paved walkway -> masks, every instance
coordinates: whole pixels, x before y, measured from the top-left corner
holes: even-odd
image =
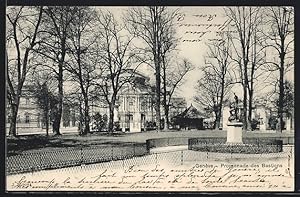
[[[45,134],[46,134],[46,130],[41,128],[17,128],[17,135],[21,136],[28,135]],[[60,130],[61,134],[74,134],[78,133],[78,128],[76,127],[68,127],[64,128],[61,128]],[[51,129],[49,129],[49,134],[51,134],[53,133]],[[8,127],[6,133],[8,137]]]
[[[164,147],[154,148],[150,149],[150,153],[152,154],[153,153],[158,153],[171,152],[184,150],[188,150],[188,145],[181,145],[179,146],[172,146]]]

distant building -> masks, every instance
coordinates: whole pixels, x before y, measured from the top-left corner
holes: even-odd
[[[172,97],[171,99],[169,113],[169,117],[170,119],[175,116],[181,113],[185,110],[186,110],[187,106],[187,102],[186,102],[185,98],[181,97]]]
[[[180,129],[201,129],[205,128],[203,126],[203,120],[205,119],[205,115],[202,113],[196,108],[191,104],[188,108],[186,108],[183,112],[172,118],[175,126]]]
[[[17,133],[19,132],[18,131],[35,129],[36,130],[41,130],[44,125],[43,124],[42,119],[41,112],[35,101],[35,99],[31,92],[29,91],[31,87],[32,86],[25,85],[23,88],[22,94],[20,99],[18,115],[17,116]],[[8,131],[10,126],[10,122],[11,112],[9,107],[7,107],[6,112],[6,129],[8,133]]]
[[[154,93],[149,82],[149,78],[145,76],[140,73],[136,72],[133,79],[133,83],[128,84],[121,89],[117,103],[115,116],[115,120],[119,122],[121,130],[125,132],[140,132],[146,130],[146,122],[153,122],[155,117],[154,108]]]
[[[155,111],[154,100],[155,96],[154,87],[149,83],[150,79],[144,75],[138,72],[135,72],[131,83],[124,85],[120,91],[116,103],[114,113],[114,122],[119,125],[119,130],[125,132],[139,132],[144,131],[148,128],[155,128]],[[17,130],[20,133],[24,133],[37,131],[42,132],[45,127],[45,120],[43,120],[42,111],[37,104],[36,99],[33,94],[29,90],[29,86],[24,86],[22,93],[18,114],[17,125]],[[80,114],[80,106],[84,103],[74,102],[69,98],[64,98],[63,111],[61,123],[61,128],[66,129],[78,130]],[[108,105],[103,96],[100,96],[89,102],[90,106],[91,125],[93,121],[93,116],[97,113],[104,115],[109,116],[109,110]],[[184,98],[179,97],[175,97],[171,99],[169,115],[169,119],[182,112],[186,109],[186,102]],[[7,120],[10,118],[9,109],[7,109]],[[161,105],[161,116],[163,119],[163,108]],[[7,122],[7,133],[9,129],[9,122]],[[51,124],[48,129],[52,129]]]
[[[257,120],[258,122],[257,129],[264,131],[273,129],[271,119],[276,119],[277,115],[277,109],[267,104],[266,100],[262,99],[259,99],[254,101],[252,115],[251,120]],[[286,112],[283,115],[283,120],[285,123],[284,129],[289,131],[294,129],[294,125],[293,127],[294,121],[293,112],[291,112],[289,116]],[[228,120],[229,114],[229,103],[225,103],[223,106],[222,115],[222,120],[221,118],[222,124],[222,129],[227,129]]]
[[[114,114],[114,121],[120,125],[120,129],[124,132],[137,132],[146,131],[147,128],[150,129],[158,125],[155,125],[155,109],[154,100],[155,96],[154,87],[150,83],[150,79],[139,72],[135,72],[132,83],[126,84],[120,91],[116,104]],[[169,115],[170,120],[174,116],[180,113],[186,109],[186,102],[184,98],[179,97],[175,97],[171,99]],[[93,111],[93,115],[98,112],[101,114],[108,114],[108,106],[103,99],[96,102],[95,106],[103,106],[101,107],[95,107]],[[163,106],[161,106],[161,116],[163,120]]]

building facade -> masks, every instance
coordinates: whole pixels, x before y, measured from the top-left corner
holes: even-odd
[[[140,132],[155,128],[155,105],[154,101],[155,95],[153,86],[151,86],[149,78],[140,73],[136,72],[134,75],[132,83],[128,83],[122,87],[118,95],[114,111],[114,123],[119,127],[116,129],[124,132]],[[39,107],[35,98],[26,87],[24,87],[20,102],[17,123],[17,130],[20,134],[24,133],[45,132],[45,120],[43,120],[42,111]],[[79,131],[80,107],[84,103],[67,102],[69,99],[65,97],[63,105],[63,111],[61,123],[61,130],[72,130],[75,132]],[[90,112],[91,128],[93,128],[94,117],[97,113],[104,117],[108,118],[109,112],[109,107],[103,96],[99,96],[99,97],[90,101]],[[169,114],[170,121],[173,116],[174,116],[182,112],[186,109],[186,102],[184,98],[179,97],[175,97],[171,99]],[[9,121],[7,121],[6,127],[8,134],[9,126]],[[7,120],[9,120],[9,108],[7,108]],[[163,119],[163,106],[161,106],[161,116]],[[52,129],[50,120],[49,130]]]
[[[277,109],[266,104],[266,101],[260,100],[258,100],[254,102],[251,120],[253,120],[257,121],[257,127],[254,129],[261,131],[274,130],[275,128],[274,123],[271,121],[277,119]],[[283,130],[292,131],[294,128],[294,121],[293,112],[291,112],[289,116],[286,112],[283,115],[283,119],[285,126],[284,124]],[[226,130],[227,129],[228,119],[230,115],[230,112],[229,103],[225,103],[223,107],[222,114],[222,120],[221,118],[222,124],[222,129]]]
[[[115,116],[116,116],[121,128],[125,132],[140,132],[146,130],[146,122],[153,122],[155,116],[153,100],[154,95],[145,90],[139,88],[127,87],[121,93],[119,97],[118,104],[116,110]]]
[[[24,86],[21,97],[20,98],[19,109],[17,117],[17,123],[16,127],[17,133],[24,133],[35,131],[40,131],[45,125],[43,124],[42,115],[41,111],[36,103],[35,99],[33,95],[29,90],[31,86]],[[6,132],[9,133],[11,112],[9,107],[7,105],[6,110]]]

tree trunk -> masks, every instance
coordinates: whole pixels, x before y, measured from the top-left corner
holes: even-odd
[[[166,68],[164,56],[162,57],[163,65],[163,86],[164,92],[163,97],[164,113],[165,113],[164,116],[164,130],[168,130],[169,129],[168,116],[169,108],[168,110],[167,99],[167,95],[166,74]]]
[[[248,127],[251,126],[252,118],[252,110],[253,106],[252,108],[253,104],[252,106],[253,102],[252,104],[253,100],[253,90],[251,90],[249,91],[249,95],[248,110],[248,124],[247,122]]]
[[[63,67],[63,63],[61,60],[59,67],[58,85],[59,92],[58,107],[57,113],[55,117],[55,119],[53,127],[55,135],[61,135],[60,130],[60,126],[62,114],[63,100]]]
[[[220,120],[221,118],[219,110],[216,112],[215,111],[216,118],[214,122],[214,128],[212,129],[219,129],[220,125]]]
[[[160,111],[160,92],[161,86],[160,88],[161,83],[160,70],[160,64],[157,56],[158,56],[156,53],[154,62],[155,61],[156,82],[156,86],[155,103],[156,119],[157,132],[161,130],[160,125],[161,127],[160,122],[161,118]]]
[[[220,100],[218,108],[218,116],[216,116],[217,123],[216,126],[217,124],[217,129],[219,129],[221,125],[222,110],[224,97],[225,85],[225,74],[224,69],[225,71],[225,66],[222,66],[223,71],[222,72],[223,76],[222,78],[221,91]]]
[[[89,105],[88,101],[87,96],[85,96],[84,101],[85,105],[84,114],[84,124],[85,122],[84,134],[86,134],[90,132],[90,127],[89,122],[90,124],[89,109]]]
[[[243,125],[243,130],[247,130],[248,128],[247,112],[247,85],[244,81],[243,88],[243,121],[242,119]]]
[[[109,106],[109,119],[108,128],[108,132],[112,134],[113,133],[114,119],[114,104],[112,101]]]
[[[10,124],[9,135],[12,136],[16,137],[17,136],[17,132],[16,128],[17,120],[18,111],[19,103],[19,99],[18,97],[14,99],[15,102],[11,104],[11,113]]]
[[[59,115],[58,114],[59,109],[57,109],[57,114],[53,122],[53,131],[55,135],[61,135],[59,131],[60,127],[60,120],[58,118]]]
[[[47,113],[46,122],[46,135],[49,136],[49,118]]]
[[[49,111],[47,108],[44,113],[44,116],[46,128],[46,136],[49,136]]]
[[[160,60],[161,56],[160,39],[159,30],[160,30],[159,26],[160,22],[158,17],[158,6],[154,7],[153,20],[154,25],[153,30],[154,35],[153,36],[154,45],[153,49],[154,61],[155,66],[156,86],[156,92],[155,97],[156,95],[155,101],[156,101],[155,105],[156,117],[156,121],[157,131],[159,131],[161,130],[161,126],[160,122],[161,120],[160,107],[161,101],[160,103],[161,83],[161,62]]]
[[[219,115],[216,119],[215,128],[217,130],[219,130],[220,126],[220,117]]]
[[[283,68],[284,64],[282,59],[281,61],[280,75],[279,84],[279,97],[278,114],[278,121],[277,130],[278,132],[282,132],[283,118],[283,107],[284,91],[284,66]]]
[[[79,134],[82,135],[83,135],[83,114],[82,109],[83,111],[82,106],[82,101],[80,96],[79,99],[79,111],[80,115],[79,120]]]
[[[46,100],[47,98],[46,103],[46,109],[45,114],[46,128],[46,135],[49,136],[49,119],[50,109],[49,108],[50,106],[48,93],[47,91]]]
[[[165,108],[165,115],[164,120],[165,118],[164,125],[164,130],[168,130],[169,128],[169,108],[167,105]]]

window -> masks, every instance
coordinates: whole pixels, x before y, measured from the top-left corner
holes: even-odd
[[[40,114],[38,112],[37,117],[37,127],[40,128]]]
[[[26,98],[26,105],[29,105],[30,103],[29,98]]]
[[[133,115],[131,114],[126,114],[125,117],[125,122],[128,122],[126,123],[131,122],[133,121]]]
[[[130,111],[134,111],[134,108],[133,101],[129,101],[128,106],[129,104],[128,109]]]
[[[142,101],[141,105],[141,109],[142,111],[146,111],[147,109],[147,102],[146,101]]]
[[[28,113],[26,113],[25,116],[25,123],[29,123],[30,121],[30,117]]]

